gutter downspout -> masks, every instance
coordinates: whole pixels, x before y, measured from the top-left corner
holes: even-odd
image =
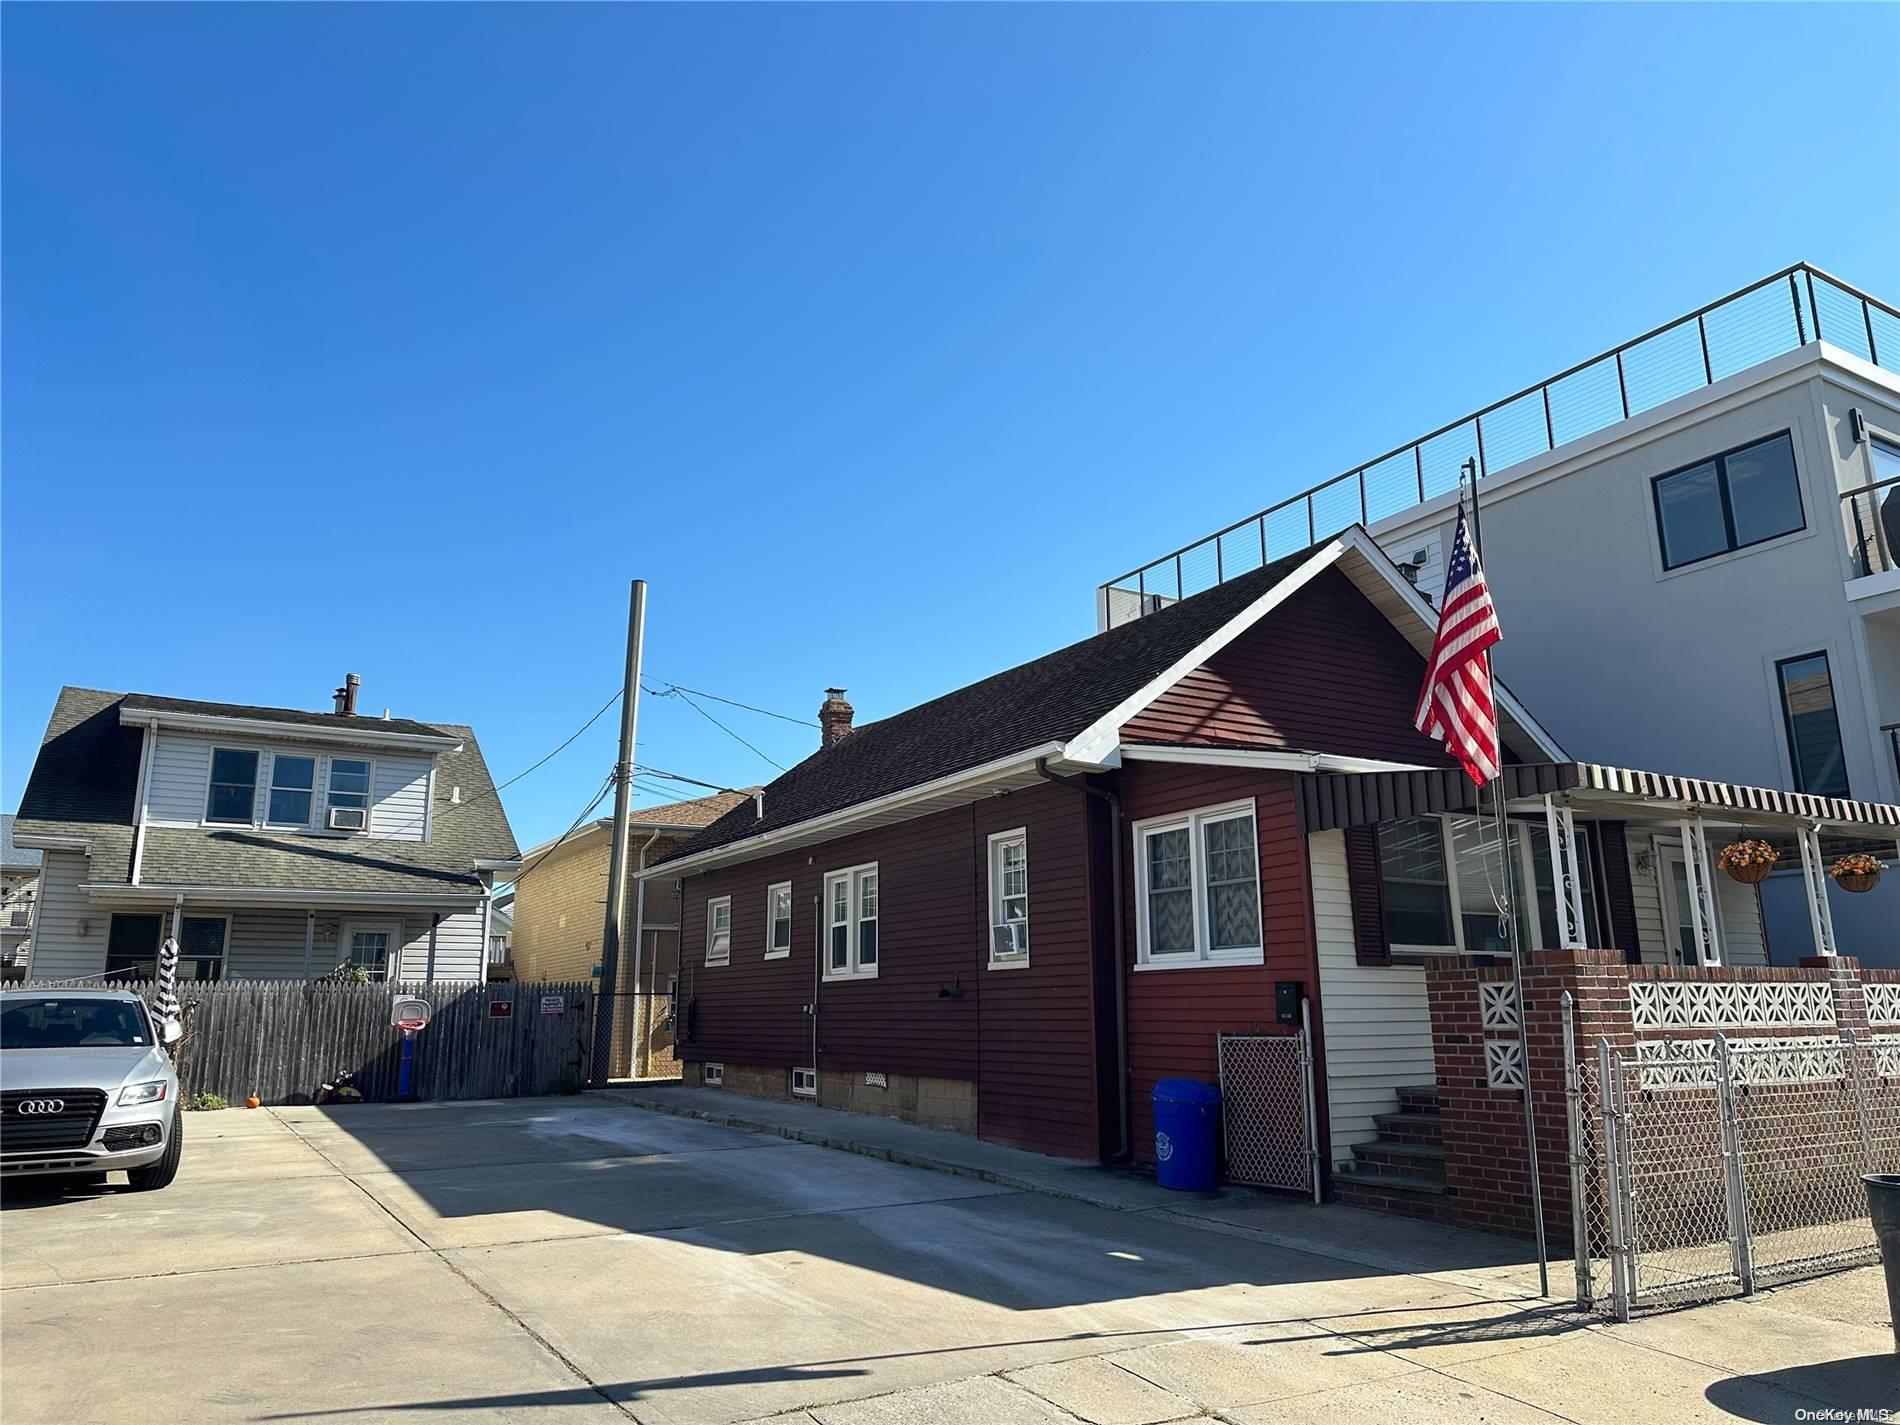
[[[1048,769],[1046,758],[1038,758],[1035,765],[1038,775],[1046,781],[1081,791],[1108,804],[1111,820],[1111,878],[1117,1061],[1116,1065],[1118,1150],[1117,1159],[1125,1162],[1131,1155],[1131,1123],[1129,1081],[1128,1018],[1126,1002],[1126,969],[1122,848],[1122,809],[1119,795],[1090,786],[1085,780],[1057,775]]]
[[[633,934],[632,986],[634,997],[632,1017],[633,1060],[631,1066],[635,1078],[644,1077],[644,1068],[650,1065],[650,1057],[646,1051],[646,1028],[642,1021],[641,985],[644,937],[644,904],[646,857],[649,850],[662,834],[661,828],[656,828],[639,851],[637,865],[640,874],[636,880]]]
[[[139,885],[141,876],[143,847],[148,818],[150,772],[155,750],[157,731],[155,725],[148,725],[143,729],[141,761],[138,783],[137,823],[129,873],[129,885]]]

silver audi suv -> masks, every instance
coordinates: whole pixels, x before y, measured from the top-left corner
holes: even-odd
[[[0,1177],[101,1173],[123,1169],[133,1190],[166,1188],[177,1172],[183,1143],[178,1080],[165,1039],[138,995],[122,991],[62,990],[0,991]]]

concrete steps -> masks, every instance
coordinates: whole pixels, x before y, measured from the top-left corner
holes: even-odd
[[[1334,1171],[1337,1199],[1351,1205],[1413,1217],[1442,1221],[1448,1218],[1450,1192],[1445,1181],[1443,1146],[1436,1088],[1430,1085],[1398,1089],[1399,1112],[1374,1116],[1379,1135],[1373,1142],[1353,1146],[1353,1164]]]

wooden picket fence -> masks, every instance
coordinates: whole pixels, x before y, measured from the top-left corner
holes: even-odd
[[[428,1026],[416,1035],[411,1096],[424,1101],[577,1093],[587,1081],[594,1017],[592,983],[447,982],[348,984],[232,980],[179,986],[188,1032],[176,1055],[186,1102],[199,1093],[216,1093],[235,1104],[254,1094],[265,1104],[308,1104],[321,1086],[345,1071],[367,1101],[386,1101],[396,1095],[402,1035],[390,1022],[393,998],[412,995],[428,1000],[433,1010]],[[142,982],[113,987],[137,990],[150,1002],[153,984]]]

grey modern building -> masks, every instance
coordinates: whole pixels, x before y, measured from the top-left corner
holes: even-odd
[[[1342,525],[1361,521],[1431,598],[1441,590],[1465,461],[1481,471],[1482,556],[1505,632],[1496,669],[1572,754],[1631,767],[1864,801],[1900,803],[1900,310],[1803,265],[1772,276],[1112,582],[1098,592],[1098,616],[1106,626],[1186,596]],[[1756,831],[1788,854],[1760,892],[1772,959],[1784,964],[1813,950],[1817,926],[1802,889],[1798,839],[1766,823]],[[1873,963],[1900,964],[1900,867],[1869,893],[1830,895],[1838,946]],[[1661,839],[1634,849],[1637,875],[1654,877],[1663,941],[1679,956],[1688,924],[1680,847]],[[1895,844],[1823,841],[1824,856],[1861,848],[1892,862]]]

